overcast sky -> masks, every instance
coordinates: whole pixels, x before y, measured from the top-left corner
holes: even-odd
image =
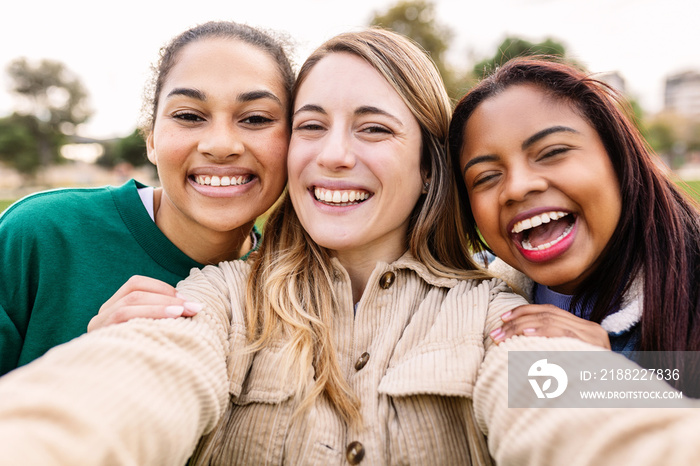
[[[173,36],[190,27],[209,20],[228,19],[287,32],[297,43],[297,65],[314,48],[335,34],[367,25],[374,11],[385,11],[396,0],[272,0],[262,1],[216,0],[181,1],[123,0],[111,2],[97,2],[93,0],[11,0],[11,5],[5,5],[0,24],[0,64],[2,71],[0,94],[0,117],[9,114],[14,106],[4,69],[12,59],[23,56],[33,59],[48,58],[60,61],[79,76],[89,93],[94,116],[80,131],[81,135],[98,138],[127,135],[136,127],[143,87],[159,48]],[[700,70],[700,1],[690,0],[437,0],[437,20],[455,30],[449,58],[454,65],[468,67],[480,59],[492,56],[498,44],[509,34],[538,42],[549,36],[565,44],[569,54],[596,72],[618,71],[627,81],[628,90],[637,97],[646,111],[655,112],[662,108],[664,78],[669,75],[690,69]]]

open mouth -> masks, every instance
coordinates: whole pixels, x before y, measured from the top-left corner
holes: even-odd
[[[217,187],[222,186],[235,186],[247,184],[254,178],[249,173],[248,175],[236,176],[196,175],[190,176],[190,179],[196,183],[203,186],[212,186]]]
[[[511,236],[516,244],[526,251],[543,251],[553,247],[569,235],[573,229],[576,218],[574,214],[561,211],[552,211],[538,214],[527,219],[522,220],[513,225],[511,232]]]
[[[330,206],[347,206],[360,204],[368,199],[372,196],[372,193],[362,190],[332,190],[318,187],[314,187],[313,190],[314,196],[317,201]]]

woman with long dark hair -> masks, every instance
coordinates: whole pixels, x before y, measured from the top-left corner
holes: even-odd
[[[662,171],[656,158],[625,111],[624,103],[610,87],[567,64],[539,57],[513,59],[473,88],[457,105],[450,128],[449,145],[456,177],[464,181],[458,187],[466,222],[464,226],[475,251],[489,250],[526,276],[518,276],[498,261],[488,268],[493,272],[503,271],[534,303],[551,305],[526,307],[505,316],[503,328],[494,332],[493,338],[499,342],[513,335],[573,336],[619,351],[700,351],[699,313],[700,309],[700,216],[697,205]],[[686,380],[682,387],[698,394],[693,381]],[[683,364],[669,353],[664,358],[668,364]]]

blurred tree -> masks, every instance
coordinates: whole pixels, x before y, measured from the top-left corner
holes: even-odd
[[[687,146],[688,150],[696,152],[700,151],[700,122],[696,121],[689,124],[687,132]]]
[[[87,120],[92,113],[87,104],[87,93],[80,80],[61,63],[45,59],[36,64],[32,64],[24,58],[17,58],[8,65],[7,72],[11,81],[11,91],[17,96],[19,103],[16,113],[28,117],[25,121],[27,128],[36,139],[39,153],[38,164],[45,165],[60,160],[59,148],[63,141],[62,136],[75,134],[76,127]]]
[[[512,58],[520,56],[545,55],[549,55],[564,58],[566,59],[566,53],[565,46],[559,42],[551,38],[547,38],[543,42],[535,43],[515,37],[507,37],[498,47],[495,55],[491,58],[485,59],[479,62],[474,66],[473,71],[477,78],[481,79],[489,74],[498,66],[502,65]],[[567,61],[575,63],[572,59]]]
[[[462,94],[465,90],[464,77],[446,62],[446,53],[454,33],[450,27],[437,21],[434,2],[430,0],[401,0],[383,13],[375,12],[370,22],[371,25],[390,29],[414,40],[426,50],[436,65],[444,81],[449,95],[454,98]]]
[[[95,162],[99,165],[111,168],[121,163],[127,163],[134,167],[143,165],[149,163],[147,158],[145,141],[138,130],[134,130],[131,134],[123,138],[118,139],[110,144],[105,144],[105,153]]]
[[[654,151],[660,154],[669,154],[674,146],[677,139],[672,123],[665,119],[661,118],[657,118],[648,122],[645,126],[645,134],[647,141]]]
[[[42,144],[52,147],[60,147],[65,139],[63,135],[54,133],[45,134],[43,140],[37,137],[40,130],[40,122],[33,116],[14,113],[8,117],[0,118],[0,161],[26,175],[34,176],[41,165],[40,155]]]
[[[39,146],[32,127],[36,125],[36,120],[30,116],[23,116],[16,114],[12,114],[11,116],[0,119],[0,161],[16,169],[24,174],[33,175],[40,163],[39,156]]]

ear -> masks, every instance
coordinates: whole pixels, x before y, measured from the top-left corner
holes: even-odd
[[[431,181],[431,177],[428,170],[421,169],[421,176],[423,183],[422,194],[426,194],[428,193]]]
[[[157,166],[157,157],[154,145],[153,131],[150,131],[146,139],[147,156],[149,160],[153,165]]]

